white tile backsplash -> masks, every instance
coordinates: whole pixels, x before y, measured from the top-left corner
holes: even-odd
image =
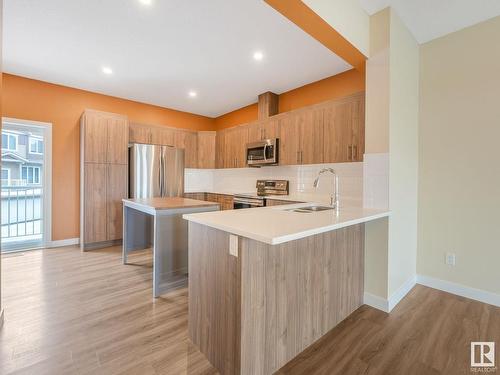
[[[339,175],[339,189],[340,199],[361,204],[363,197],[363,163],[344,163],[291,166],[275,166],[259,168],[248,168],[228,169],[206,170],[186,169],[185,186],[185,192],[203,191],[226,192],[256,192],[256,179],[284,179],[290,181],[290,193],[315,193],[319,195],[331,194],[333,179],[331,175],[324,174],[317,189],[313,187],[314,180],[322,168],[329,167],[333,168]]]
[[[213,188],[213,176],[214,178],[213,170],[203,169],[185,169],[185,178],[184,183],[185,185],[184,190],[187,192],[194,192],[211,191]]]

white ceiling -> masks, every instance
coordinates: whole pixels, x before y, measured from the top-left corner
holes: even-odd
[[[138,0],[4,0],[4,45],[3,55],[4,71],[14,74],[138,101],[209,116],[217,116],[255,102],[259,93],[272,91],[278,94],[314,81],[348,70],[351,66],[323,46],[261,0],[152,0],[152,6],[146,6]],[[260,62],[253,60],[253,53],[257,50],[264,51],[264,59]],[[114,73],[108,77],[100,71],[103,65],[111,67]],[[199,95],[191,99],[187,93],[194,89]]]
[[[394,9],[419,43],[424,43],[434,39],[500,15],[500,0],[359,0],[363,8],[371,15],[389,6]]]

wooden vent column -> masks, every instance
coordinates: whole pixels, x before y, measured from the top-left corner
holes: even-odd
[[[274,115],[278,114],[279,110],[279,96],[271,92],[266,92],[258,96],[258,120],[264,120]]]

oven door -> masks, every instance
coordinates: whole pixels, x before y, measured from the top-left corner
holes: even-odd
[[[235,196],[233,200],[233,208],[235,209],[254,208],[259,207],[263,207],[264,205],[264,199],[255,198],[239,197]]]
[[[247,164],[250,166],[254,166],[276,164],[278,163],[278,139],[270,139],[252,143],[247,144],[246,153]]]

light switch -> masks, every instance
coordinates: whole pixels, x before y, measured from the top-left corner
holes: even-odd
[[[229,251],[230,255],[232,255],[236,257],[238,257],[238,236],[230,234],[229,239]]]

